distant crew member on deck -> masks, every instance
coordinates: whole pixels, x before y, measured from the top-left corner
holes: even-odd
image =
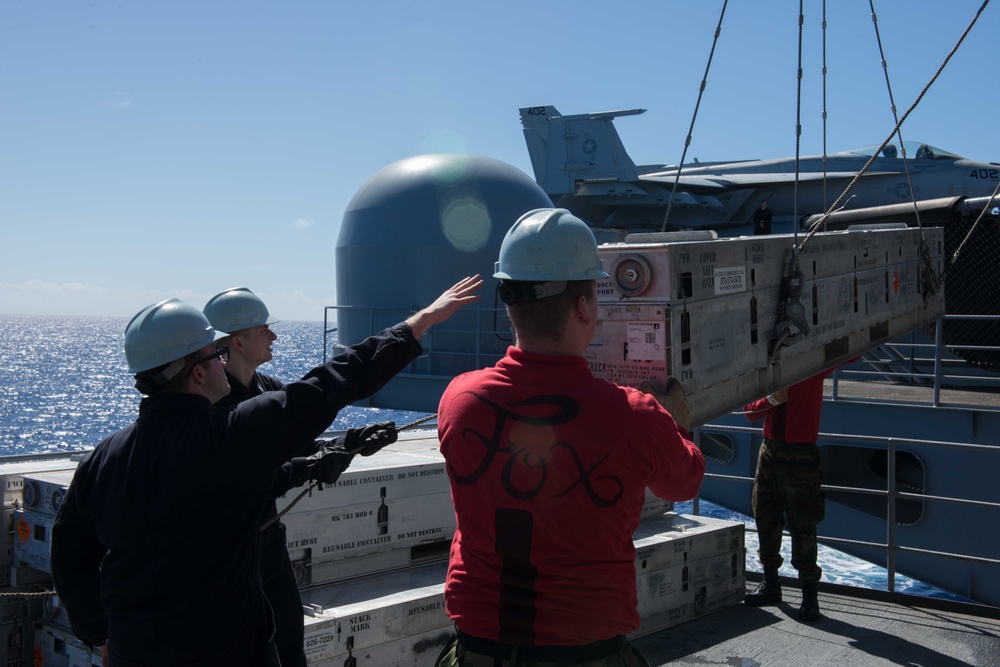
[[[817,446],[823,399],[824,380],[836,370],[837,366],[745,406],[744,413],[751,422],[764,418],[763,433],[752,493],[752,507],[759,538],[758,554],[763,570],[763,577],[756,591],[745,596],[745,604],[752,606],[774,605],[782,601],[782,592],[778,571],[783,562],[780,552],[783,531],[787,523],[791,538],[792,565],[797,570],[802,589],[802,600],[799,612],[800,621],[813,622],[820,619],[817,584],[823,571],[818,564],[817,526],[825,516],[825,495],[821,489],[822,475],[820,454]]]
[[[304,638],[304,618],[297,580],[287,551],[285,526],[278,518],[275,500],[290,490],[312,481],[333,484],[350,463],[354,455],[339,448],[336,442],[326,446],[322,466],[312,465],[313,457],[325,445],[317,441],[303,450],[274,474],[270,495],[260,522],[266,526],[260,537],[261,556],[261,573],[264,593],[274,612],[276,646],[282,667],[305,667]],[[258,367],[274,358],[271,345],[278,338],[269,325],[279,322],[270,313],[262,300],[246,287],[225,290],[210,299],[203,312],[215,330],[229,335],[218,342],[229,347],[229,359],[224,367],[231,392],[215,404],[216,408],[228,412],[244,401],[268,391],[282,390],[285,385],[276,378],[257,372]],[[397,433],[391,421],[348,431],[342,444],[348,450],[354,451],[357,443],[373,440],[361,453],[369,456],[385,445],[395,441]]]
[[[444,596],[447,611],[458,631],[438,658],[438,667],[512,665],[635,667],[647,664],[624,637],[639,626],[633,534],[638,526],[647,486],[663,500],[688,500],[697,494],[705,468],[704,458],[687,433],[690,419],[682,387],[676,383],[661,399],[670,406],[670,413],[654,396],[593,377],[583,353],[592,341],[598,321],[596,279],[605,276],[592,230],[566,210],[545,208],[525,213],[504,236],[494,277],[502,279],[498,290],[514,328],[515,342],[494,367],[457,376],[442,395],[438,415],[440,447],[446,462],[456,519]]]
[[[231,391],[223,368],[230,351],[216,342],[219,336],[200,310],[172,298],[142,309],[125,330],[125,357],[143,398],[136,421],[106,439],[82,459],[54,520],[50,558],[54,585],[76,635],[90,646],[106,645],[110,665],[177,665],[266,667],[276,665],[272,620],[260,584],[259,551],[260,520],[276,469],[315,441],[344,406],[374,393],[423,351],[418,341],[430,327],[449,318],[460,306],[476,300],[482,281],[478,276],[461,280],[425,308],[400,323],[350,347],[281,390],[248,399],[227,414],[212,407]]]
[[[766,235],[771,233],[772,213],[768,206],[767,200],[762,200],[759,208],[754,213],[753,217],[754,231],[754,235]]]

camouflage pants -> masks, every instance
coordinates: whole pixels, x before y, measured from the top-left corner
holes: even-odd
[[[648,662],[627,641],[623,642],[620,653],[614,655],[585,661],[565,662],[535,661],[518,659],[512,660],[495,658],[466,650],[459,642],[457,635],[453,635],[435,662],[435,667],[650,667]]]
[[[819,581],[822,571],[817,562],[817,547],[816,528],[825,516],[825,494],[821,491],[822,474],[818,447],[813,443],[782,443],[764,439],[760,449],[753,489],[752,506],[759,537],[759,559],[764,569],[778,569],[783,562],[780,552],[782,533],[786,523],[791,537],[792,564],[802,581]]]

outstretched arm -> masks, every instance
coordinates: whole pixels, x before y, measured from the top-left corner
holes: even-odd
[[[752,422],[757,421],[765,417],[778,407],[787,402],[788,398],[788,388],[783,388],[763,398],[744,406],[743,412],[747,419]]]
[[[432,326],[448,319],[460,307],[478,300],[482,297],[474,293],[484,284],[482,279],[478,274],[472,277],[466,277],[444,292],[431,304],[408,318],[405,322],[409,325],[415,339],[419,340],[424,333]]]

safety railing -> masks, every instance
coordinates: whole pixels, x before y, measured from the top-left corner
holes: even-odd
[[[934,555],[949,559],[981,562],[1000,566],[1000,560],[952,552],[943,545],[941,549],[916,548],[900,544],[896,534],[896,501],[901,500],[948,503],[1000,509],[1000,504],[969,498],[934,496],[897,490],[896,453],[898,448],[915,445],[948,448],[961,448],[1000,453],[1000,447],[935,441],[847,434],[821,433],[821,439],[860,445],[874,443],[887,449],[886,489],[825,485],[825,491],[877,496],[886,502],[886,540],[878,543],[819,535],[820,541],[832,545],[853,545],[884,550],[889,591],[895,591],[896,555],[908,551]],[[476,304],[466,309],[475,315],[456,320],[467,324],[461,326],[450,320],[429,331],[421,342],[425,349],[425,356],[450,357],[464,370],[480,368],[495,362],[510,341],[510,331],[500,331],[497,325],[499,309]],[[945,319],[967,319],[1000,320],[1000,316],[948,315],[938,321],[934,342],[921,342],[911,337],[898,339],[886,345],[911,351],[904,359],[913,366],[906,372],[867,371],[855,368],[839,370],[833,377],[833,400],[838,400],[838,384],[841,379],[867,380],[894,376],[925,379],[927,384],[933,383],[932,405],[940,406],[942,382],[969,377],[959,373],[944,373],[945,367],[955,367],[946,360],[956,346],[943,344],[941,322]],[[381,329],[386,324],[404,319],[412,310],[405,307],[379,308],[343,306],[328,306],[324,313],[324,360],[328,358],[331,347],[331,336],[338,328],[331,323],[331,315],[352,311],[367,311],[367,335]],[[760,434],[760,428],[713,424],[710,432]],[[752,486],[753,477],[708,473],[705,478]],[[447,337],[464,336],[476,341],[465,348],[451,344],[438,348],[433,340]],[[977,380],[1000,388],[1000,375],[984,373]],[[495,350],[483,351],[481,344],[485,337],[495,337],[498,344]],[[991,346],[967,346],[973,349],[996,351],[1000,348]],[[697,499],[693,505],[694,514],[701,512]],[[483,322],[494,322],[494,327],[483,327]],[[695,429],[695,437],[701,439],[700,429]],[[474,318],[473,326],[467,323]]]
[[[884,499],[886,504],[886,542],[874,542],[841,538],[818,533],[817,538],[820,542],[830,545],[854,545],[882,550],[886,554],[884,566],[887,572],[887,585],[890,592],[895,591],[896,554],[903,552],[919,553],[950,559],[1000,566],[1000,559],[984,557],[948,551],[943,543],[941,550],[906,546],[897,540],[896,500],[912,500],[922,502],[938,502],[964,506],[1000,510],[1000,503],[968,498],[911,493],[897,490],[896,465],[896,452],[901,447],[930,447],[996,454],[1000,454],[1000,446],[983,445],[903,438],[867,436],[824,432],[819,435],[820,442],[833,441],[844,443],[885,445],[887,453],[886,489],[828,485],[822,487],[825,492],[840,492],[876,496]],[[759,434],[761,428],[713,424],[709,428],[712,433],[726,433]],[[729,482],[753,485],[753,477],[706,473],[705,478]],[[700,442],[701,432],[700,428],[693,433],[696,442]],[[695,502],[692,509],[695,514],[701,513],[699,503]],[[949,535],[943,534],[942,542],[949,542]]]
[[[943,343],[944,321],[969,321],[996,322],[1000,328],[1000,315],[974,315],[948,314],[938,320],[934,328],[935,332],[933,341],[921,342],[916,331],[873,350],[871,356],[875,357],[884,352],[888,352],[887,356],[894,357],[906,369],[893,371],[886,368],[892,361],[877,361],[864,359],[876,367],[873,371],[855,368],[840,370],[833,378],[833,400],[839,400],[839,379],[869,380],[874,378],[896,380],[910,384],[933,385],[931,404],[936,407],[941,406],[941,391],[944,386],[960,386],[968,388],[986,387],[1000,389],[1000,373],[976,368],[960,357],[955,356],[956,351],[971,351],[1000,355],[1000,346]],[[908,354],[899,354],[900,349],[909,350]]]
[[[887,489],[875,489],[863,487],[823,485],[823,491],[835,491],[882,497],[886,503],[886,542],[870,542],[835,537],[818,533],[817,540],[827,544],[848,544],[881,549],[887,552],[885,565],[889,579],[889,590],[893,591],[893,581],[896,573],[895,554],[903,551],[928,554],[958,560],[1000,565],[1000,559],[975,556],[966,554],[909,547],[899,544],[896,538],[896,500],[912,500],[922,502],[938,502],[1000,510],[1000,503],[948,496],[940,496],[900,491],[896,473],[896,453],[899,448],[907,446],[935,447],[981,453],[1000,454],[1000,446],[888,437],[823,432],[819,434],[819,442],[844,442],[885,445],[887,460]],[[737,433],[760,434],[760,427],[713,424],[709,427],[712,433]],[[704,478],[753,485],[753,477],[707,473]],[[697,443],[701,435],[699,427],[693,435]],[[696,502],[693,513],[698,514],[700,510]],[[948,541],[949,535],[942,535],[943,540]]]
[[[913,501],[923,503],[944,503],[961,506],[1000,510],[1000,504],[975,498],[931,495],[906,491],[897,476],[896,463],[898,450],[919,447],[930,447],[1000,455],[1000,446],[891,437],[823,432],[818,436],[821,443],[830,444],[838,442],[883,447],[886,452],[886,489],[848,486],[824,485],[826,493],[845,493],[879,497],[885,501],[886,525],[885,542],[872,542],[818,534],[819,541],[835,548],[854,546],[884,551],[888,591],[895,592],[896,556],[906,552],[923,554],[953,561],[964,561],[1000,566],[1000,559],[955,552],[948,549],[956,542],[943,533],[940,549],[914,547],[901,544],[897,538],[897,501]],[[853,369],[840,369],[832,376],[833,392],[832,400],[843,400],[838,395],[839,381],[848,379],[921,378],[933,386],[930,406],[941,407],[941,385],[972,378],[976,387],[1000,388],[1000,374],[976,371],[970,374],[958,372],[945,373],[945,357],[960,346],[944,345],[941,334],[943,328],[938,321],[934,343],[922,343],[912,339],[893,341],[890,346],[911,349],[913,371],[891,373]],[[705,427],[707,432],[760,435],[760,426],[742,426],[714,423]],[[754,477],[708,473],[704,476],[709,479],[752,486]],[[942,319],[963,319],[1000,320],[1000,316],[977,316],[949,315]],[[962,346],[982,351],[997,352],[1000,346]],[[700,442],[702,429],[695,429],[694,437]],[[693,505],[694,514],[701,511],[696,501]],[[926,373],[918,369],[932,367],[932,372]],[[959,370],[962,364],[956,363],[952,367]]]

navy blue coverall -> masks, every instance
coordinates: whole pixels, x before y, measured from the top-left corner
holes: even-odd
[[[270,656],[269,623],[260,577],[259,529],[276,469],[312,445],[344,406],[373,394],[423,351],[404,322],[345,350],[297,381],[243,402],[228,413],[217,410],[201,395],[168,393],[142,399],[137,420],[105,440],[82,459],[54,521],[50,559],[55,587],[76,635],[90,646],[107,642],[111,665],[267,665]]]

